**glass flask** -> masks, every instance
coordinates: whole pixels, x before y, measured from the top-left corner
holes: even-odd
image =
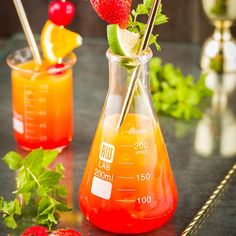
[[[127,233],[131,234],[148,232],[164,224],[172,217],[177,205],[177,191],[165,145],[152,103],[149,87],[149,62],[152,57],[152,53],[150,49],[141,55],[134,58],[123,57],[113,54],[108,48],[107,57],[109,61],[109,89],[90,152],[88,160],[81,184],[78,198],[81,209],[86,218],[92,223],[98,227],[104,230],[116,233]],[[141,73],[132,98],[129,109],[121,126],[117,128],[118,121],[129,85],[130,80],[136,66],[140,66]]]

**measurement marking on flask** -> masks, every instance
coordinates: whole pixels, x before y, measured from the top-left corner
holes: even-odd
[[[117,188],[116,190],[120,191],[129,192],[134,192],[136,190],[134,189],[127,189]]]
[[[31,108],[35,106],[31,104],[27,104],[26,102],[25,107],[26,108]]]
[[[28,134],[34,134],[36,132],[34,130],[30,130],[26,129],[25,133]],[[26,127],[27,129],[27,126]]]
[[[36,120],[32,117],[26,116],[25,119],[27,121],[31,121]]]
[[[26,122],[25,127],[37,127],[37,125],[35,124],[27,123]]]
[[[119,162],[119,164],[124,165],[134,165],[136,163],[132,162]]]
[[[122,179],[135,179],[135,177],[131,176],[118,176],[115,178]]]
[[[133,147],[133,144],[121,144],[120,147]]]
[[[34,136],[29,135],[25,135],[26,138],[32,140],[38,140],[38,138]]]
[[[114,201],[118,202],[127,203],[132,203],[136,202],[136,200],[128,199],[118,199]]]
[[[25,113],[27,115],[33,115],[37,114],[37,112],[33,111],[26,110]]]

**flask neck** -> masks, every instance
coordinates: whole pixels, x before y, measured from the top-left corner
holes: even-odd
[[[134,58],[121,57],[111,53],[108,49],[107,55],[109,62],[109,89],[106,101],[105,115],[120,114],[124,105],[129,88],[131,79],[136,69],[139,68],[140,71],[138,80],[134,88],[134,93],[131,99],[128,113],[145,115],[154,117],[155,113],[152,102],[151,95],[149,87],[149,62],[152,57],[152,53],[150,49],[149,49],[141,55]]]
[[[149,92],[149,62],[152,57],[152,51],[149,49],[141,55],[132,58],[119,56],[115,54],[113,54],[109,49],[107,52],[107,56],[109,63],[109,91],[118,94],[125,92],[130,84],[130,80],[132,76],[132,75],[137,67],[140,67],[140,75],[139,80],[142,84],[145,89]]]

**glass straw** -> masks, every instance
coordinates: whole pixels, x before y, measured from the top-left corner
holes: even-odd
[[[38,48],[33,34],[27,18],[24,8],[22,4],[21,0],[13,0],[16,10],[18,15],[24,32],[30,48],[35,62],[40,65],[42,64],[42,62]]]
[[[120,128],[128,112],[134,93],[137,81],[140,88],[144,95],[146,94],[144,89],[139,79],[141,72],[141,65],[140,65],[135,68],[135,69],[132,75],[130,83],[124,102],[119,119],[117,125],[117,131]],[[152,33],[155,21],[161,2],[161,0],[154,0],[150,14],[150,16],[148,20],[146,30],[142,40],[140,49],[139,54],[141,53],[148,48],[148,45],[151,34]],[[149,105],[150,110],[152,111],[151,107]],[[153,115],[152,118],[154,119]]]

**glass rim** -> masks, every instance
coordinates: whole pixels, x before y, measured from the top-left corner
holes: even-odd
[[[127,61],[132,61],[132,63],[139,64],[144,64],[150,61],[153,56],[152,50],[149,46],[147,49],[140,54],[139,55],[135,55],[131,57],[132,56],[123,56],[116,54],[112,52],[111,48],[108,48],[106,54],[107,59],[111,60],[113,62],[118,62],[116,63],[122,62],[120,63]]]
[[[45,70],[41,71],[39,71],[32,69],[25,69],[18,66],[21,63],[15,64],[11,61],[14,56],[17,52],[28,51],[30,52],[31,57],[32,58],[25,61],[26,62],[32,59],[33,61],[33,56],[29,47],[23,47],[25,48],[21,48],[14,51],[9,54],[6,59],[7,65],[13,70],[28,74],[46,74],[50,75],[58,73],[64,72],[69,69],[73,67],[77,60],[77,56],[72,52],[67,55],[62,59],[62,64],[63,62],[65,66],[64,66],[60,68],[54,68],[50,71]],[[70,61],[65,63],[65,58],[71,58],[68,60]],[[51,66],[55,65],[56,64],[52,64]],[[40,49],[40,53],[41,55],[41,51]],[[23,63],[25,62],[21,62]]]

